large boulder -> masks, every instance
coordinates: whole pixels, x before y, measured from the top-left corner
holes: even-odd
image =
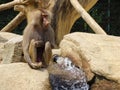
[[[12,63],[10,64],[0,64],[0,78],[1,76],[0,81],[0,90],[51,90],[51,89],[49,82],[49,78],[48,80],[49,75],[47,71],[48,70],[36,70],[32,69],[27,65],[29,64],[23,63]]]
[[[2,63],[6,63],[7,64],[8,63],[17,62],[21,61],[22,55],[22,36],[20,35],[15,34],[11,33],[4,32],[0,32],[0,56],[2,60],[1,64]]]
[[[21,36],[16,34],[5,32],[0,32],[0,49],[3,48],[4,44],[5,43],[11,39],[16,37]]]
[[[0,32],[0,63],[2,59],[2,55],[4,48],[4,44],[11,39],[17,36],[20,36],[12,33],[4,32]]]
[[[105,35],[92,34],[84,33],[76,33],[69,34],[63,37],[65,38],[61,41],[60,46],[62,56],[67,56],[73,59],[74,62],[79,66],[83,67],[87,75],[89,81],[90,80],[91,80],[94,75],[93,73],[98,74],[96,75],[104,76],[106,78],[117,82],[120,83],[120,50],[120,37]]]

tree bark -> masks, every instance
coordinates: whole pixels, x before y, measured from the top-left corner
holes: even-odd
[[[71,5],[70,0],[59,0],[55,1],[57,0],[51,0],[55,2],[55,4],[52,10],[53,10],[53,15],[52,26],[55,31],[55,36],[56,34],[55,38],[56,36],[56,42],[58,46],[60,42],[63,38],[63,36],[69,33],[70,33],[70,31],[73,25],[78,18],[80,18],[81,15],[77,12],[73,6]],[[80,2],[81,4],[85,9],[87,11],[91,9],[96,3],[98,0],[79,0],[79,4]]]
[[[25,19],[25,15],[21,12],[9,23],[7,24],[9,25],[7,25],[0,31],[5,32],[10,32],[14,29]]]

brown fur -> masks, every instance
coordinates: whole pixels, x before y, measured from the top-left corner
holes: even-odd
[[[21,9],[25,14],[26,15],[28,24],[27,25],[24,31],[23,36],[23,48],[24,58],[32,68],[36,69],[48,65],[49,61],[51,57],[51,47],[55,47],[55,42],[54,31],[51,26],[50,24],[51,20],[51,15],[49,11],[50,10],[45,10],[38,6],[36,8],[36,3],[28,3],[23,7],[25,8]]]

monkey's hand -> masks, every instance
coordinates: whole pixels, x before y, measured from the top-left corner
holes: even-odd
[[[44,46],[44,42],[41,40],[39,41],[35,41],[35,47],[43,47]]]
[[[30,67],[33,69],[40,69],[41,65],[42,67],[42,62],[38,62],[40,63],[29,63]]]

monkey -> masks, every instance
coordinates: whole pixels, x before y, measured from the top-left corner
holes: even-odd
[[[46,56],[44,56],[45,57],[47,57],[47,55],[46,55],[48,52],[47,51],[51,52],[51,48],[54,48],[55,46],[55,41],[54,32],[48,20],[48,16],[49,16],[45,10],[42,14],[41,11],[34,11],[33,14],[34,12],[34,16],[32,21],[28,23],[28,24],[24,31],[23,36],[23,45],[22,43],[23,48],[24,58],[32,68],[36,69],[42,67],[42,62],[44,62],[44,64],[47,63],[47,66],[49,62],[48,60],[50,56],[49,55],[46,61],[46,62],[43,61],[45,60],[42,60],[46,58],[43,58],[43,54],[44,50],[45,50]],[[35,54],[29,52],[31,51],[28,49],[33,49],[31,50],[35,52]],[[31,56],[31,57],[29,56],[32,55],[34,56]],[[31,58],[32,57],[32,60],[31,59]],[[38,57],[39,56],[41,57]]]
[[[31,8],[29,12],[29,7],[27,11],[25,9],[24,12],[27,17],[28,17],[27,20],[28,23],[25,29],[24,28],[23,36],[23,40],[22,44],[24,57],[25,61],[29,64],[31,68],[36,69],[40,68],[41,67],[45,67],[49,64],[49,60],[50,60],[52,54],[50,53],[52,53],[51,48],[52,48],[56,47],[55,42],[55,38],[54,31],[51,26],[50,24],[51,16],[49,10],[42,9],[42,8],[39,9],[35,7],[33,6],[35,5],[31,6],[32,10]],[[26,5],[24,8],[27,7]]]
[[[50,58],[51,58],[52,54],[52,53],[51,49],[56,47],[55,41],[55,37],[53,28],[51,27],[51,23],[52,15],[49,8],[49,1],[51,0],[22,0],[23,4],[21,5],[17,5],[13,8],[17,11],[21,11],[22,12],[26,15],[27,19],[27,25],[25,29],[24,28],[23,36],[23,40],[22,44],[24,57],[25,61],[29,64],[30,67],[34,69],[39,69],[37,68],[48,66]]]

